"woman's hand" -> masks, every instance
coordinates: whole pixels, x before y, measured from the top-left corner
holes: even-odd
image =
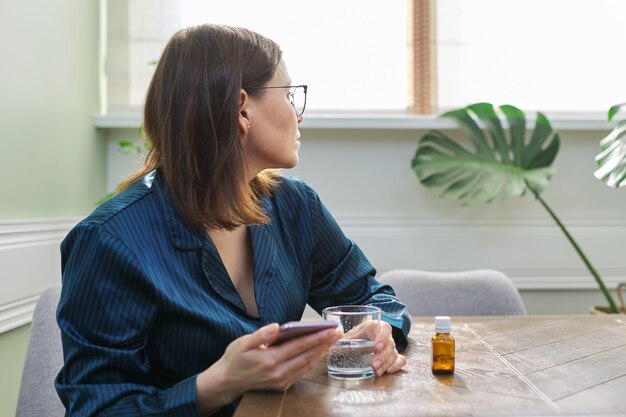
[[[393,373],[401,369],[407,362],[407,358],[399,353],[396,348],[395,342],[392,336],[392,329],[390,325],[384,321],[380,321],[379,331],[375,339],[375,345],[378,353],[372,358],[371,364],[377,376],[382,376],[385,372],[389,373]]]
[[[278,337],[279,325],[275,323],[266,326],[251,334],[245,335],[233,341],[227,348],[223,356],[207,370],[197,376],[197,400],[200,411],[206,415],[229,403],[249,390],[273,390],[282,391],[287,389],[301,377],[310,370],[327,354],[329,349],[342,335],[338,330],[332,329],[297,338],[277,346],[267,346]]]
[[[371,362],[372,367],[377,376],[382,376],[385,372],[392,373],[401,369],[407,362],[406,357],[399,354],[392,336],[392,329],[390,325],[383,321],[365,321],[345,334],[350,338],[366,338],[370,340],[375,340],[376,353]]]

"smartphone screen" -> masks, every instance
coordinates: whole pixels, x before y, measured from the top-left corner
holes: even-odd
[[[338,326],[338,322],[323,320],[317,321],[295,321],[286,323],[280,326],[279,337],[270,345],[278,345],[294,338],[306,335],[328,329],[335,328]]]

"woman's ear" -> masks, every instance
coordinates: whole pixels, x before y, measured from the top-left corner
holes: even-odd
[[[250,129],[251,125],[250,115],[251,111],[250,98],[248,94],[245,90],[241,89],[240,92],[239,115],[239,125],[240,131],[243,135],[247,134]]]

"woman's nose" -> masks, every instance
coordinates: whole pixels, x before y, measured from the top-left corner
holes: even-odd
[[[297,120],[298,124],[302,123],[303,117],[303,115],[299,115],[298,117],[297,115]]]

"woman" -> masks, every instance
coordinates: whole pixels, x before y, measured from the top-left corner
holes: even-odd
[[[206,25],[182,30],[172,37],[158,63],[146,97],[144,128],[150,147],[145,169],[130,179],[118,195],[101,206],[72,230],[62,244],[63,289],[56,317],[62,332],[65,361],[55,385],[71,416],[113,415],[231,415],[241,395],[252,389],[285,390],[315,365],[340,336],[334,329],[303,337],[275,346],[269,346],[278,335],[278,324],[300,319],[307,302],[319,312],[328,305],[369,304],[381,307],[385,324],[375,340],[378,351],[372,362],[377,375],[398,371],[407,361],[395,348],[405,348],[411,319],[390,288],[374,280],[375,271],[355,244],[345,237],[314,191],[301,181],[281,177],[269,168],[289,168],[298,164],[299,130],[304,104],[294,103],[295,91],[276,43],[246,29]]]

